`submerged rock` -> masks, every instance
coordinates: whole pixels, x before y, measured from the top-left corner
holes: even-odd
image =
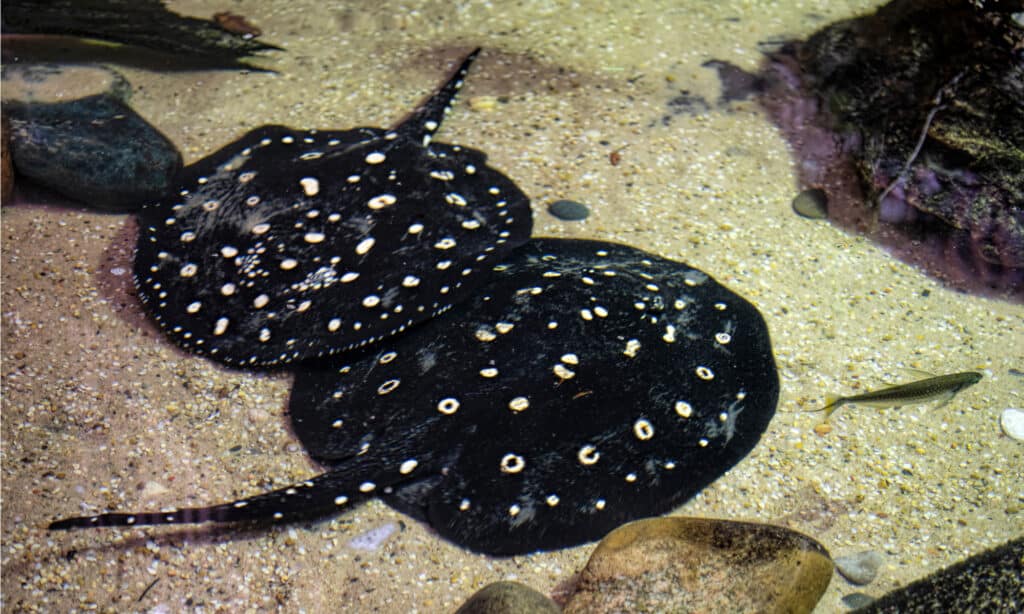
[[[831,581],[833,566],[827,551],[813,539],[788,529],[771,525],[698,518],[666,517],[632,522],[613,531],[601,541],[582,572],[576,591],[564,609],[568,613],[621,611],[668,612],[742,612],[767,611],[810,612]]]
[[[1013,19],[1006,3],[973,3],[962,0],[894,0],[871,15],[837,22],[773,55],[769,93],[763,99],[798,153],[801,184],[823,186],[828,190],[830,220],[873,237],[896,254],[956,287],[1017,298],[1024,296],[1024,104],[1023,29]]]
[[[866,551],[858,553],[837,557],[833,560],[838,572],[851,583],[859,585],[865,585],[873,582],[883,561],[882,555],[874,551]]]
[[[544,595],[528,586],[521,583],[509,581],[502,581],[490,584],[474,594],[457,610],[456,614],[558,614],[560,610],[556,603]]]
[[[10,123],[11,151],[14,167],[18,174],[70,198],[101,209],[124,211],[132,210],[165,193],[182,166],[181,155],[168,139],[138,115],[125,103],[130,88],[125,80],[112,71],[96,68],[68,68],[49,65],[16,66],[4,68],[3,78],[4,90],[3,112]]]
[[[589,215],[589,208],[585,205],[574,201],[566,200],[559,200],[552,203],[548,206],[548,210],[551,215],[559,219],[566,221],[580,221],[586,219]]]
[[[1024,536],[957,563],[898,590],[891,592],[857,612],[863,614],[897,613],[902,614],[929,614],[935,612],[1024,612]]]

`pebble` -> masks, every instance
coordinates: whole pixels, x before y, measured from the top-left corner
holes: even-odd
[[[1008,436],[1017,441],[1024,441],[1024,410],[1015,408],[1006,408],[1001,415],[1000,422],[1003,432]]]
[[[884,559],[880,553],[873,551],[865,551],[859,553],[837,557],[833,560],[837,571],[850,582],[857,585],[865,585],[873,582]]]
[[[821,188],[812,188],[801,192],[792,200],[792,209],[800,216],[810,219],[827,219],[828,215],[828,201],[827,194]]]
[[[396,523],[391,522],[370,530],[354,538],[347,543],[349,547],[357,550],[374,551],[378,549],[398,528]]]
[[[580,221],[586,219],[589,215],[589,208],[585,205],[574,201],[566,200],[559,200],[551,203],[548,207],[548,212],[556,218],[566,221]]]
[[[856,592],[845,595],[842,599],[843,604],[849,608],[854,610],[868,606],[876,599],[870,595],[863,593]]]
[[[166,192],[182,166],[182,156],[167,138],[127,106],[129,88],[124,78],[109,69],[29,64],[3,70],[3,108],[10,125],[11,152],[14,171],[38,184],[72,199],[103,210],[132,211]]]
[[[637,521],[622,526],[608,534],[598,545],[580,576],[579,584],[563,611],[567,614],[575,613],[632,611],[653,612],[714,612],[811,611],[826,589],[833,574],[833,565],[825,548],[809,537],[782,527],[772,525],[688,517],[665,517]]]
[[[558,614],[560,609],[555,602],[543,594],[528,586],[521,583],[509,581],[501,581],[490,584],[476,592],[457,610],[455,614]]]

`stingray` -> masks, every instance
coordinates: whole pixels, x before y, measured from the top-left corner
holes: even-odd
[[[271,366],[344,351],[377,341],[445,311],[483,282],[483,275],[529,237],[532,224],[529,200],[508,177],[489,167],[482,151],[432,141],[479,50],[472,52],[440,90],[392,130],[364,127],[341,131],[300,130],[273,125],[256,128],[229,145],[182,170],[180,188],[161,201],[143,208],[134,265],[135,284],[146,308],[172,340],[185,349],[235,366]]]
[[[506,555],[561,548],[597,539],[626,521],[671,511],[728,470],[755,446],[775,412],[779,386],[767,328],[757,309],[697,269],[623,245],[589,240],[532,240],[495,268],[487,283],[468,300],[443,315],[380,344],[310,366],[299,365],[289,404],[295,434],[327,472],[287,488],[217,506],[132,514],[116,513],[56,521],[50,529],[127,525],[212,522],[285,522],[329,516],[376,495],[393,507],[432,526],[442,536],[473,551]]]

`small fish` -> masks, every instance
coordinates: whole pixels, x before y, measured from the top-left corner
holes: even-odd
[[[940,406],[949,402],[957,393],[981,380],[982,374],[969,371],[931,377],[906,384],[899,385],[848,397],[826,397],[826,405],[816,411],[825,411],[825,421],[837,410],[844,405],[852,403],[861,404],[877,407],[887,407],[929,402],[938,399],[942,399]]]

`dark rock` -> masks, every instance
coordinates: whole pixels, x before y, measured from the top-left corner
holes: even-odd
[[[586,219],[589,215],[589,210],[586,205],[568,200],[558,200],[549,205],[548,210],[550,214],[559,219],[567,221],[578,221]]]
[[[490,584],[474,594],[457,610],[456,614],[558,614],[560,610],[556,603],[544,595],[528,586],[517,582],[507,581],[502,581]]]
[[[165,193],[182,166],[181,155],[170,141],[127,106],[128,84],[115,73],[101,69],[67,69],[49,66],[35,66],[4,70],[4,115],[10,122],[12,163],[19,174],[70,198],[101,209],[124,211],[132,210]]]
[[[871,15],[834,23],[803,42],[787,46],[772,56],[769,94],[763,99],[798,153],[801,184],[823,186],[829,193],[829,220],[878,240],[899,257],[921,267],[957,288],[1024,299],[1024,104],[1023,30],[1011,19],[1011,6],[1021,3],[973,3],[960,0],[894,0]]]
[[[666,517],[632,522],[613,531],[601,541],[582,572],[576,591],[566,606],[565,613],[637,611],[650,612],[809,612],[821,597],[832,578],[833,566],[826,550],[813,539],[787,529],[771,525],[698,518]]]
[[[797,195],[792,202],[792,209],[800,216],[811,219],[828,219],[828,198],[826,192],[819,188],[813,188],[803,191]]]
[[[891,592],[857,612],[861,614],[897,613],[904,614],[930,614],[934,612],[978,612],[1007,613],[1024,611],[1024,536],[957,563],[898,590]]]

